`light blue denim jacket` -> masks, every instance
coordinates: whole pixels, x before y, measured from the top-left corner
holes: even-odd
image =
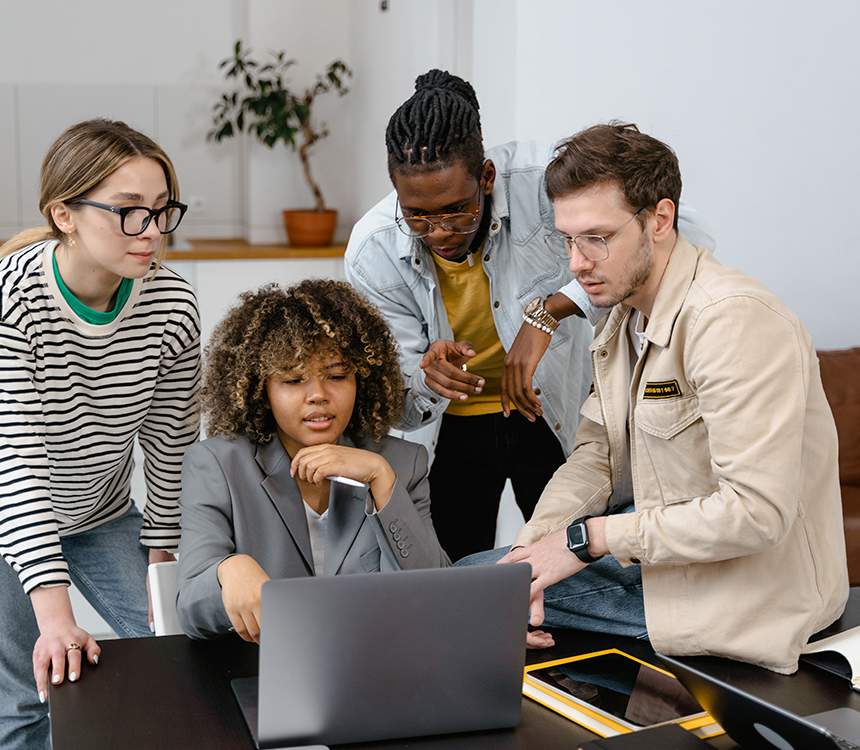
[[[563,242],[549,249],[543,236],[554,229],[553,209],[544,187],[543,174],[552,152],[531,142],[512,142],[487,150],[486,155],[496,167],[489,231],[480,259],[489,280],[493,320],[504,350],[509,351],[522,323],[522,310],[529,300],[561,291],[581,308],[588,319],[572,316],[562,321],[533,377],[547,423],[557,436],[566,455],[571,452],[581,404],[591,385],[591,360],[589,350],[595,322],[607,311],[594,308],[570,271]],[[394,223],[396,193],[392,191],[360,219],[351,233],[345,256],[345,274],[350,283],[376,305],[388,322],[400,348],[400,360],[406,387],[406,406],[400,427],[408,432],[435,423],[435,430],[423,440],[432,456],[440,418],[450,402],[427,387],[419,362],[433,340],[454,338],[437,281],[435,267],[424,244],[403,234]],[[681,229],[693,243],[713,248],[713,240],[694,223],[682,204],[679,214]]]

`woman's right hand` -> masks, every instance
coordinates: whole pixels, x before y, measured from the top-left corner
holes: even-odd
[[[92,665],[97,664],[101,648],[89,633],[77,626],[72,610],[67,588],[63,587],[39,587],[31,591],[30,595],[40,632],[33,651],[33,671],[40,700],[44,702],[48,693],[48,684],[60,685],[67,672],[70,683],[81,678],[83,654]],[[68,649],[71,644],[77,644],[80,648]]]
[[[260,614],[262,585],[270,578],[253,557],[245,554],[236,554],[219,563],[217,574],[222,590],[222,599],[227,614],[235,631],[246,641],[259,643],[261,614]]]

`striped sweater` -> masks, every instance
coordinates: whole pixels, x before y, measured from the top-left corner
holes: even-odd
[[[140,542],[148,548],[175,550],[179,541],[181,464],[186,448],[197,440],[199,427],[200,327],[195,295],[189,284],[165,266],[145,280],[135,280],[130,297],[113,323],[95,326],[77,318],[60,293],[51,266],[56,241],[44,241],[0,259],[0,553],[15,570],[26,592],[39,585],[68,585],[70,580],[59,537],[85,531],[122,516],[131,507],[130,484],[133,466],[132,448],[136,436],[143,450],[147,494]]]

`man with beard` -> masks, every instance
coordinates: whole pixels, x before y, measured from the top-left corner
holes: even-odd
[[[676,214],[682,183],[676,155],[666,145],[625,123],[589,127],[562,144],[546,171],[547,191],[555,209],[555,225],[570,251],[570,268],[593,304],[610,312],[598,325],[592,345],[593,390],[582,406],[574,452],[548,483],[532,517],[502,562],[529,562],[534,570],[529,624],[592,629],[650,638],[656,650],[678,654],[716,654],[755,663],[780,673],[795,672],[800,651],[811,635],[830,624],[843,612],[848,590],[834,423],[822,387],[816,354],[808,333],[793,313],[760,283],[722,265],[678,234]],[[550,634],[532,630],[528,640],[535,646],[552,645]],[[470,565],[499,558],[497,551],[466,559]]]

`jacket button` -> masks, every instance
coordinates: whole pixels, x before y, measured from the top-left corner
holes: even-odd
[[[397,532],[396,531],[393,535],[393,539],[396,541],[398,541],[401,539],[401,535]]]
[[[558,422],[556,422],[554,426],[554,428],[556,431],[560,431],[561,427],[561,424]]]
[[[409,554],[408,550],[404,549],[403,548],[400,552],[401,557],[403,558],[407,558],[409,555]]]
[[[600,350],[599,355],[602,358],[606,358],[608,355],[608,351],[604,349],[605,350]]]
[[[405,542],[401,540],[402,541],[397,541],[396,545],[398,549],[403,550],[404,550],[405,546]]]
[[[499,224],[496,220],[491,223],[491,230],[496,232],[499,228]]]
[[[484,261],[489,261],[490,257],[490,255],[488,252],[483,258]]]
[[[430,399],[431,403],[436,404],[438,403],[438,399],[434,397],[430,397]]]
[[[389,531],[393,533],[395,533],[399,531],[399,530],[395,523],[391,522],[389,526]]]
[[[539,388],[535,388],[534,391],[535,395],[541,395],[541,389]]]
[[[640,559],[636,557],[631,557],[630,560],[631,563],[636,564],[640,564]]]
[[[494,308],[498,308],[500,306],[500,302],[497,300],[495,301],[494,302]]]

